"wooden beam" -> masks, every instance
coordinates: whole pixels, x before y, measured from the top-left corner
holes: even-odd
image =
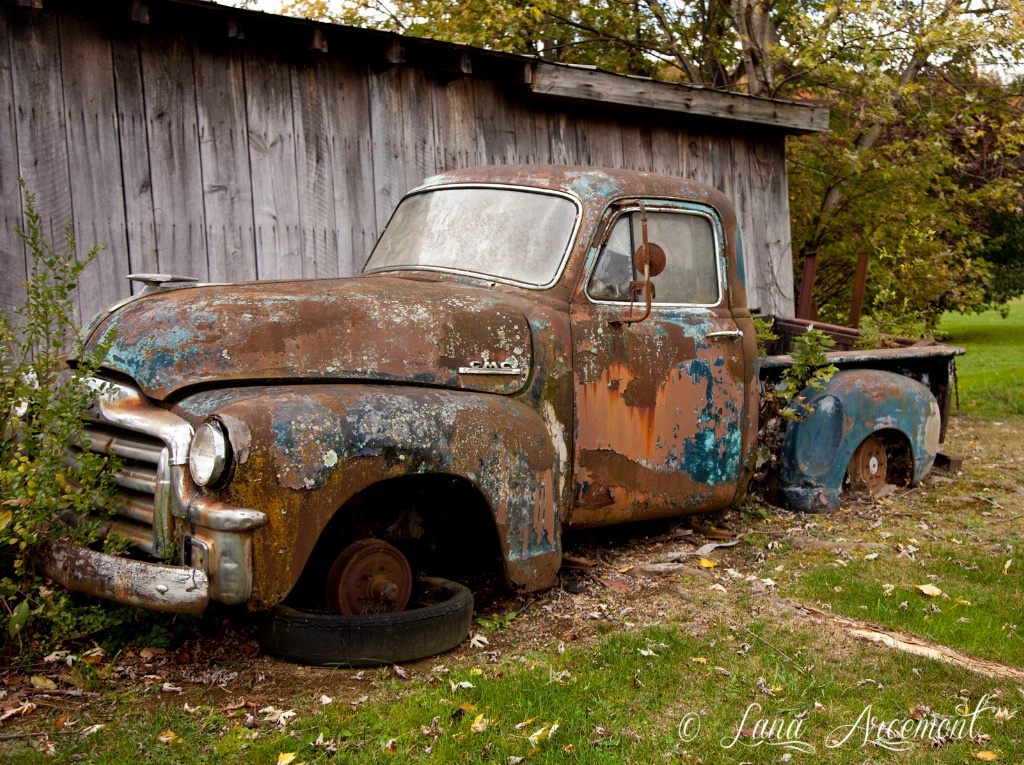
[[[856,270],[851,308],[848,323],[850,327],[857,328],[861,317],[868,265],[869,257],[868,252],[864,251],[860,253]]]
[[[540,63],[534,73],[531,89],[534,95],[582,101],[593,101],[643,109],[674,112],[777,127],[794,134],[820,132],[828,129],[829,109],[794,102],[770,100],[698,87],[614,74],[592,69]]]
[[[817,257],[817,252],[806,255],[804,259],[803,275],[800,294],[800,300],[798,309],[797,318],[808,320],[812,319],[813,305],[813,287],[816,273]]]

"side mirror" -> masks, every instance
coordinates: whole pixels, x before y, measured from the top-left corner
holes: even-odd
[[[643,281],[631,281],[629,287],[633,297],[642,291],[645,296],[645,312],[640,316],[635,318],[631,317],[611,322],[615,324],[640,323],[650,315],[652,302],[654,295],[654,285],[650,279],[664,271],[667,261],[665,252],[661,246],[648,242],[648,222],[646,208],[642,200],[638,200],[641,219],[641,247],[634,253],[633,260],[637,271],[643,274]]]
[[[647,274],[651,277],[655,277],[661,274],[664,270],[666,266],[666,254],[662,247],[654,243],[648,243],[646,246],[642,245],[636,251],[634,255],[634,263],[638,272],[642,274]],[[648,250],[650,254],[648,258]]]

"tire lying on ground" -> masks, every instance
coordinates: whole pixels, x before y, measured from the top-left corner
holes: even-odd
[[[320,611],[301,610],[282,604],[269,611],[259,628],[259,641],[264,651],[284,660],[302,664],[362,667],[405,662],[427,657],[452,649],[467,638],[472,621],[473,597],[469,589],[458,583],[443,579],[425,577],[414,580],[412,596],[406,610],[391,613],[348,616]]]

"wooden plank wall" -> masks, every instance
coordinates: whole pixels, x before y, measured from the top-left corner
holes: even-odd
[[[737,205],[744,243],[750,305],[791,316],[793,300],[784,140],[778,132],[757,135],[697,127],[674,114],[643,116],[530,99],[524,88],[473,77],[453,78],[401,65],[381,72],[368,65],[325,54],[286,55],[283,51],[259,49],[225,35],[217,40],[127,23],[112,30],[72,15],[8,7],[0,10],[0,308],[17,306],[26,269],[25,251],[13,230],[21,215],[18,177],[36,194],[48,234],[58,240],[65,222],[72,221],[82,249],[101,240],[106,244],[96,264],[86,272],[79,295],[81,320],[130,293],[128,272],[168,272],[218,281],[350,275],[359,271],[380,230],[403,194],[425,176],[447,169],[481,164],[522,163],[582,164],[670,173],[711,183],[732,197]]]

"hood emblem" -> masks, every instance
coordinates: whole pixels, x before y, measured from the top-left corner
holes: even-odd
[[[517,359],[513,357],[502,361],[494,361],[489,359],[489,352],[484,351],[480,360],[471,361],[468,366],[462,366],[458,368],[459,374],[496,375],[501,375],[518,376],[521,372],[521,368]]]

